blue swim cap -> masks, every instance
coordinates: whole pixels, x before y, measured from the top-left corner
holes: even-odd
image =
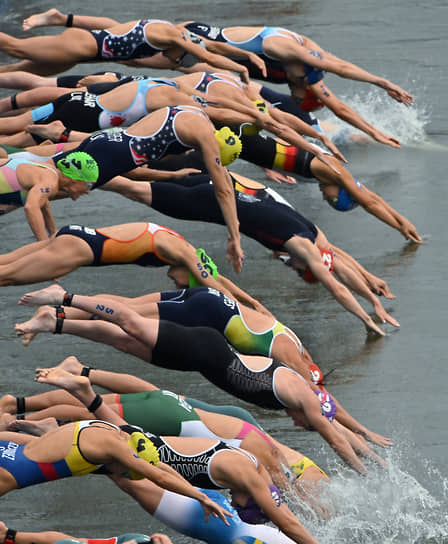
[[[304,66],[305,74],[307,78],[309,86],[321,81],[324,77],[324,71],[311,65],[305,63]],[[313,50],[308,51],[315,57],[322,58],[320,54]]]
[[[341,212],[349,211],[353,209],[358,206],[358,202],[350,196],[350,195],[344,188],[339,188],[338,192],[338,196],[334,198],[330,198],[326,201],[330,204],[329,205],[338,211],[343,211]]]

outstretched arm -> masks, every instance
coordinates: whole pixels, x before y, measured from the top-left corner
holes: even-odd
[[[297,258],[306,263],[314,275],[330,292],[341,305],[360,319],[364,324],[367,330],[371,330],[382,336],[386,335],[374,322],[361,306],[349,290],[331,274],[322,261],[320,252],[316,246],[309,240],[296,236],[285,242],[285,247],[291,256]]]
[[[339,170],[339,176],[335,176],[333,171],[330,171],[322,162],[313,160],[311,164],[311,170],[314,176],[323,183],[342,186],[350,195],[354,199],[368,212],[398,231],[407,239],[420,244],[422,240],[413,224],[411,223],[388,204],[378,195],[363,185],[361,186],[357,185],[352,175],[341,165],[338,166]],[[336,159],[329,158],[330,161],[336,161]]]
[[[377,129],[369,123],[354,110],[344,102],[334,95],[322,81],[321,81],[311,86],[311,88],[316,97],[324,103],[336,116],[362,131],[378,142],[396,148],[400,148],[400,142],[395,138],[385,134]]]

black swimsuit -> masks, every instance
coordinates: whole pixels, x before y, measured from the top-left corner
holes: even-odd
[[[295,236],[308,239],[314,243],[317,236],[317,230],[314,224],[287,205],[277,202],[262,192],[258,191],[253,195],[235,191],[236,203],[241,232],[256,240],[269,249],[281,251],[284,247],[285,242]],[[211,222],[225,225],[224,219],[208,175],[186,177],[187,182],[191,179],[198,179],[202,184],[187,187],[180,184],[164,182],[152,184],[152,207],[160,212],[179,219]]]
[[[249,369],[235,352],[231,349],[222,335],[210,327],[184,327],[171,322],[159,321],[159,329],[157,341],[152,351],[152,363],[163,368],[185,371],[198,371],[213,384],[236,397],[264,408],[279,410],[286,408],[276,397],[273,380],[275,371],[279,368],[289,368],[281,362],[266,358],[266,367],[259,371]]]
[[[169,154],[180,154],[192,148],[180,140],[175,131],[176,116],[184,112],[206,115],[199,108],[178,106],[164,108],[166,112],[166,117],[160,128],[154,133],[147,136],[135,136],[127,133],[125,129],[121,128],[106,129],[98,132],[83,140],[77,148],[70,151],[59,153],[53,157],[55,162],[76,151],[82,151],[87,153],[95,159],[99,167],[100,172],[98,180],[93,187],[98,188],[114,177],[125,173],[153,160],[158,160]]]

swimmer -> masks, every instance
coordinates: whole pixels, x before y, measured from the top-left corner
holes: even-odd
[[[260,303],[223,276],[215,274],[203,264],[196,250],[177,232],[153,223],[130,223],[97,229],[76,225],[68,225],[60,229],[52,239],[26,245],[8,254],[0,255],[0,285],[16,285],[39,282],[62,276],[82,266],[101,266],[115,264],[136,264],[140,266],[168,266],[176,264],[186,266],[198,283],[220,289],[242,302],[260,310],[269,313]]]
[[[124,430],[131,435],[131,441],[151,452],[151,458],[158,457],[156,463],[167,464],[176,470],[193,485],[214,489],[230,488],[235,503],[240,502],[242,507],[252,497],[254,506],[250,514],[241,508],[239,514],[243,521],[254,520],[254,515],[265,521],[271,521],[283,532],[297,543],[307,542],[317,543],[281,499],[280,491],[273,483],[265,468],[258,461],[256,457],[242,449],[228,446],[218,440],[210,438],[198,438],[158,436],[150,433],[142,433],[140,428],[129,425],[95,394],[87,377],[73,375],[60,368],[36,369],[36,381],[60,387],[69,392],[101,420]],[[67,424],[34,440],[34,442],[56,435],[64,428],[74,424]],[[138,479],[138,468],[129,473],[133,479]],[[86,451],[86,458],[90,458]]]
[[[324,199],[333,209],[343,212],[349,211],[360,205],[367,212],[398,231],[406,239],[415,243],[421,243],[422,239],[414,225],[377,194],[353,177],[349,170],[334,157],[327,155],[326,161],[316,160],[314,154],[268,136],[241,134],[241,140],[242,148],[238,158],[265,168],[278,170],[294,174],[304,178],[317,180]],[[192,161],[197,168],[200,163],[194,154],[190,154],[183,166],[191,166]]]
[[[351,432],[334,420],[336,406],[329,394],[323,393],[321,401],[311,388],[304,378],[278,361],[264,357],[239,355],[230,348],[222,335],[209,327],[185,327],[170,322],[144,318],[120,302],[106,298],[69,295],[57,284],[45,289],[26,294],[20,299],[19,304],[32,306],[46,304],[72,306],[99,316],[101,321],[82,321],[59,318],[59,326],[54,315],[37,316],[28,322],[16,325],[15,329],[18,334],[33,332],[35,328],[54,332],[57,326],[59,332],[72,333],[99,342],[106,336],[111,334],[120,335],[126,352],[158,366],[175,370],[200,372],[205,378],[229,393],[261,407],[286,411],[297,424],[317,430],[330,445],[354,470],[364,474],[367,470],[358,457],[355,450],[383,465],[384,461]],[[112,323],[109,328],[103,321]]]
[[[121,62],[136,59],[140,65],[157,68],[181,66],[189,54],[217,68],[237,72],[244,81],[248,81],[248,71],[246,67],[233,61],[229,58],[209,52],[198,44],[193,42],[186,31],[167,21],[152,19],[118,23],[110,19],[82,17],[67,15],[64,23],[70,27],[59,35],[51,36],[43,36],[19,39],[5,33],[0,33],[0,51],[23,60],[17,64],[5,65],[0,68],[1,73],[20,70],[44,76],[56,74],[67,70],[81,62]],[[82,19],[89,19],[91,31],[76,27]],[[106,27],[102,26],[101,22],[106,23]]]
[[[370,83],[384,89],[393,99],[406,105],[412,104],[413,99],[411,95],[396,85],[384,78],[376,76],[353,64],[339,58],[323,49],[309,38],[284,28],[272,27],[241,26],[221,28],[204,23],[188,22],[182,24],[189,32],[198,36],[203,40],[206,46],[210,42],[229,44],[239,48],[251,51],[259,55],[266,63],[268,76],[264,77],[251,66],[249,72],[251,77],[278,83],[288,83],[294,96],[296,89],[302,92],[304,80],[310,86],[323,78],[323,71],[335,73],[341,77]]]
[[[203,506],[206,520],[210,515],[219,516],[225,523],[227,512],[190,484],[178,473],[163,463],[159,462],[159,457],[153,444],[146,440],[143,448],[141,442],[143,435],[132,430],[130,434],[111,423],[95,420],[69,423],[40,437],[8,432],[0,432],[0,438],[3,454],[0,460],[0,495],[2,496],[13,490],[61,478],[87,475],[104,466],[111,473],[121,474],[125,471],[137,478],[147,478],[157,485],[175,492],[180,493],[200,501]],[[46,465],[52,468],[45,471],[39,468]],[[4,455],[7,450],[11,455]]]
[[[88,544],[92,544],[93,541],[101,544],[173,544],[171,540],[167,535],[156,533],[150,536],[137,533],[128,533],[116,537],[95,539],[81,538],[76,538],[67,534],[57,531],[28,532],[18,531],[6,526],[4,522],[0,521],[0,541],[6,544],[27,544],[30,542],[37,544],[79,544],[83,543]]]
[[[29,160],[25,158],[10,158],[6,160],[0,159],[0,216],[23,206],[27,221],[36,239],[40,241],[47,240],[58,231],[51,209],[50,200],[58,198],[69,197],[76,201],[82,194],[88,193],[88,187],[84,182],[67,177],[57,168],[51,159],[43,160]]]

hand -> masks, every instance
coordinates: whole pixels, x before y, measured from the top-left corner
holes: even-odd
[[[262,304],[257,300],[255,299],[253,299],[252,305],[254,309],[263,314],[266,315],[275,319],[274,315]]]
[[[422,239],[419,235],[414,225],[408,221],[404,219],[401,226],[400,231],[406,239],[407,239],[416,243],[422,243]]]
[[[175,171],[173,171],[173,178],[176,179],[180,179],[189,175],[194,174],[200,174],[202,171],[198,169],[194,168],[183,168]]]
[[[154,544],[173,544],[171,539],[166,535],[158,533],[151,535],[151,543]]]
[[[368,333],[375,333],[380,336],[386,336],[386,333],[379,328],[371,318],[369,318],[365,323],[364,321],[365,327]]]
[[[320,140],[331,153],[338,159],[345,163],[347,163],[348,162],[344,156],[342,154],[334,143],[326,136],[325,135],[321,135]]]
[[[255,65],[261,72],[264,78],[268,77],[267,76],[267,71],[265,63],[259,56],[253,53],[249,53],[249,59],[251,63]]]
[[[409,106],[413,103],[413,96],[402,89],[398,86],[388,81],[386,81],[384,88],[389,95],[395,100]]]
[[[368,276],[368,283],[370,290],[374,293],[379,296],[383,296],[389,299],[395,299],[396,297],[391,292],[386,282],[380,278],[373,275]]]
[[[240,273],[242,269],[244,257],[244,253],[241,247],[240,242],[229,238],[227,246],[227,260],[232,263],[235,272]]]
[[[394,148],[401,148],[400,143],[398,139],[394,138],[383,133],[379,131],[375,131],[372,135],[373,138],[378,142],[383,144],[388,145]]]
[[[338,175],[340,175],[340,172],[330,159],[328,154],[326,154],[319,150],[319,149],[316,145],[313,151],[316,157],[329,167],[332,171]]]
[[[203,509],[205,514],[205,521],[208,522],[210,514],[216,517],[221,519],[226,525],[230,525],[226,517],[227,516],[233,517],[233,514],[217,504],[206,495],[204,495],[204,499],[200,500]]]
[[[387,322],[391,324],[396,327],[400,327],[400,325],[397,320],[396,320],[389,314],[386,311],[378,300],[377,301],[374,306],[375,308],[375,312],[378,317],[381,321],[382,323],[386,323]]]
[[[289,184],[296,184],[296,181],[294,177],[285,175],[285,174],[269,169],[265,168],[265,172],[268,178],[279,184],[284,183],[282,182]]]
[[[249,73],[247,68],[246,67],[242,67],[242,69],[240,72],[240,78],[243,83],[248,84],[250,83]]]
[[[361,435],[363,436],[369,441],[382,447],[385,448],[392,446],[393,444],[392,440],[388,438],[382,436],[382,435],[367,430]]]

